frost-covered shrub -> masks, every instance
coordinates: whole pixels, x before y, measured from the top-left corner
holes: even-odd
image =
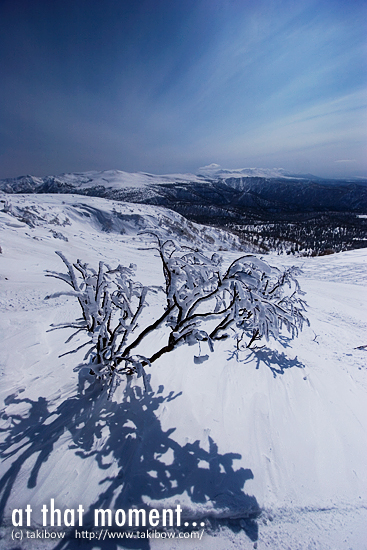
[[[60,328],[73,328],[77,330],[65,342],[69,343],[79,332],[86,332],[89,338],[85,343],[68,353],[73,353],[85,346],[90,346],[85,356],[85,360],[89,359],[91,366],[91,373],[111,383],[117,374],[136,374],[145,376],[141,365],[142,363],[137,356],[127,356],[121,361],[129,336],[138,325],[138,320],[146,303],[146,296],[148,288],[132,279],[136,267],[133,263],[128,267],[120,266],[113,269],[101,262],[97,271],[78,260],[72,265],[61,252],[56,252],[67,267],[68,274],[48,271],[47,276],[59,278],[70,286],[72,290],[59,292],[46,297],[47,299],[65,295],[76,296],[82,312],[82,317],[71,323],[53,325],[53,329]]]
[[[89,344],[85,360],[89,360],[92,374],[107,382],[113,390],[116,375],[137,375],[143,377],[146,384],[144,367],[151,364],[164,354],[185,343],[191,345],[206,342],[210,351],[214,351],[215,341],[233,336],[238,346],[247,336],[247,348],[261,338],[278,338],[284,327],[293,339],[307,320],[305,316],[305,303],[296,276],[301,272],[295,266],[282,271],[253,255],[246,255],[237,259],[225,270],[222,266],[222,259],[216,253],[209,257],[197,250],[177,246],[172,240],[162,241],[156,234],[151,234],[155,241],[151,248],[157,250],[161,260],[165,284],[163,290],[165,303],[163,313],[152,322],[139,325],[148,292],[157,292],[156,288],[145,286],[134,280],[135,266],[124,267],[120,265],[114,270],[100,261],[98,272],[80,261],[71,264],[61,252],[57,252],[67,268],[67,273],[48,272],[47,275],[61,279],[70,286],[71,290],[54,294],[48,298],[65,294],[77,297],[83,316],[74,322],[53,326],[53,329],[67,327],[76,329],[66,342],[70,342],[75,335],[83,331],[90,337],[87,342],[67,353],[72,353]],[[157,331],[166,331],[166,344],[148,356],[139,354],[139,347],[147,335]]]
[[[223,271],[221,258],[216,254],[209,258],[198,251],[189,249],[185,252],[171,241],[162,242],[155,236],[162,263],[166,283],[167,321],[171,328],[168,345],[157,352],[150,358],[151,362],[167,351],[175,348],[179,342],[184,341],[190,344],[205,340],[213,351],[214,340],[226,338],[232,334],[249,337],[247,348],[254,342],[264,336],[267,340],[272,336],[277,339],[282,328],[286,328],[292,338],[298,335],[307,319],[304,314],[306,307],[300,287],[296,278],[300,271],[296,266],[282,271],[253,255],[245,255],[234,261],[227,269]]]

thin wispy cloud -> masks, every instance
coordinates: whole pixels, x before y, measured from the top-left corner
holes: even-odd
[[[340,159],[355,158],[352,169],[357,176],[366,170],[365,150],[366,89],[364,17],[367,13],[366,3],[325,0],[294,3],[289,0],[236,2],[200,0],[181,2],[144,0],[140,2],[106,0],[103,6],[96,0],[45,1],[7,0],[0,5],[1,90],[0,117],[0,177],[28,172],[42,174],[76,170],[116,168],[157,172],[196,170],[198,166],[218,162],[223,166],[242,167],[248,162],[271,167],[277,154],[286,169],[302,170],[304,164],[321,175],[342,175]]]

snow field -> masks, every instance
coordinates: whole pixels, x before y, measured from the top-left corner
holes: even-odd
[[[0,478],[23,456],[5,505],[5,525],[9,524],[12,509],[31,505],[36,511],[53,497],[60,508],[94,505],[104,490],[110,497],[109,508],[119,503],[124,485],[117,480],[123,469],[131,475],[128,497],[153,506],[174,507],[179,501],[190,521],[200,517],[210,521],[202,541],[149,541],[151,550],[196,548],[213,550],[263,548],[275,549],[360,550],[367,549],[367,482],[366,455],[367,409],[366,350],[357,348],[366,345],[366,253],[365,249],[318,258],[266,257],[270,265],[299,265],[305,272],[299,279],[306,296],[310,325],[293,342],[287,338],[255,351],[234,352],[234,341],[217,342],[213,355],[202,342],[201,355],[209,353],[209,360],[199,365],[192,358],[200,354],[198,346],[183,346],[159,359],[149,370],[154,395],[150,400],[131,402],[131,417],[121,415],[121,428],[112,418],[120,420],[119,400],[123,399],[123,383],[116,393],[113,403],[108,405],[99,396],[94,403],[74,400],[79,375],[73,369],[82,361],[84,352],[58,357],[72,346],[64,344],[68,330],[49,331],[50,325],[79,317],[77,302],[71,296],[47,300],[43,297],[65,288],[63,282],[45,276],[45,270],[64,271],[63,264],[53,251],[61,250],[71,262],[79,258],[95,266],[102,260],[115,265],[137,263],[137,279],[146,284],[162,285],[163,281],[159,260],[153,250],[142,250],[136,227],[130,225],[124,234],[102,232],[97,217],[79,216],[78,202],[108,212],[109,201],[82,197],[46,196],[10,197],[29,206],[54,209],[61,224],[68,217],[70,224],[57,227],[45,219],[33,228],[6,213],[0,213],[1,244],[3,251],[0,257],[1,409],[7,414],[0,427],[5,430],[23,419],[11,450],[19,450],[0,464]],[[246,505],[255,501],[263,512],[257,520],[258,534],[251,539],[238,522],[247,515]],[[157,488],[144,490],[163,474],[165,464],[172,478],[169,496]],[[160,295],[148,296],[147,322],[160,311]],[[146,339],[146,349],[156,349],[164,340],[164,330]],[[6,527],[0,540],[1,550],[16,548]],[[143,466],[137,465],[138,452],[133,435],[138,436],[141,429]],[[23,549],[53,548],[57,543],[29,542]],[[151,216],[158,216],[159,208],[128,205],[133,210],[139,207],[141,216],[148,207]],[[240,253],[221,253],[228,264]],[[55,238],[49,228],[55,229],[69,239]],[[154,438],[167,447],[155,450]],[[177,453],[182,453],[182,465],[176,464]],[[74,347],[83,341],[82,335],[75,338]],[[191,448],[195,466],[189,465],[190,453]],[[0,432],[0,445],[8,432]],[[131,428],[131,435],[117,439]],[[173,400],[162,399],[172,392]]]

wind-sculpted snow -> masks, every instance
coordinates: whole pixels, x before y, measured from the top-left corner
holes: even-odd
[[[67,239],[77,231],[93,231],[116,235],[137,236],[140,232],[150,230],[167,237],[172,237],[192,245],[203,247],[215,246],[235,250],[241,248],[238,237],[221,229],[211,228],[190,222],[177,213],[163,208],[151,206],[144,206],[118,202],[97,198],[68,195],[63,196],[45,195],[40,196],[24,195],[6,196],[0,201],[3,205],[3,211],[0,219],[5,226],[12,227],[27,226],[32,229],[39,227],[47,228],[54,238],[63,240]]]

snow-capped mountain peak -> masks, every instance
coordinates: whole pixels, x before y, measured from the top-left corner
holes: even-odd
[[[282,168],[253,168],[231,169],[221,168],[219,164],[212,163],[212,164],[199,168],[198,175],[210,178],[218,179],[252,177],[258,177],[271,179],[272,178],[277,178],[296,177]]]

